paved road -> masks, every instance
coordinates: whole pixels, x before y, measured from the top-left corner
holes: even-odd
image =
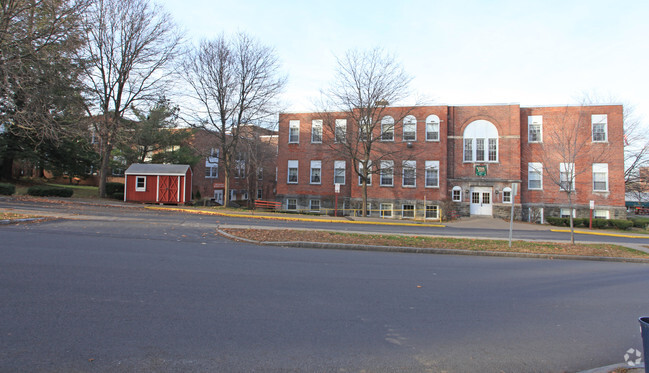
[[[122,208],[121,219],[97,216],[91,220],[60,220],[35,224],[0,226],[0,315],[0,371],[34,371],[57,372],[82,371],[205,371],[406,372],[569,372],[620,362],[627,348],[641,348],[637,317],[649,314],[649,266],[635,264],[402,254],[264,247],[232,242],[214,235],[214,217],[194,217]]]

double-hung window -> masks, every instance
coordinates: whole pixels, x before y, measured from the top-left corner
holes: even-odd
[[[543,123],[541,115],[534,115],[532,116],[528,116],[528,142],[532,143],[537,142],[542,142],[542,123]]]
[[[287,183],[290,184],[297,184],[298,182],[298,167],[299,161],[297,160],[289,160],[288,163],[288,168]]]
[[[289,137],[288,142],[291,143],[299,143],[300,121],[298,120],[290,120],[289,123]]]
[[[394,162],[390,160],[388,161],[381,161],[380,166],[380,186],[393,186],[393,174]]]
[[[381,141],[394,141],[394,119],[390,116],[384,116],[381,122]]]
[[[575,170],[574,163],[560,163],[560,189],[564,191],[574,191],[575,187]]]
[[[608,164],[604,163],[595,163],[592,165],[593,181],[593,191],[597,191],[602,192],[608,191]]]
[[[407,160],[402,162],[402,186],[407,187],[416,187],[416,161],[412,160]]]
[[[334,184],[339,184],[343,185],[345,184],[346,162],[344,161],[334,161]]]
[[[539,190],[543,189],[543,167],[542,163],[536,162],[529,162],[528,165],[528,189],[533,190]]]
[[[218,176],[219,149],[213,147],[211,150],[210,156],[206,157],[205,166],[205,178],[217,178]]]
[[[346,140],[347,127],[347,123],[346,119],[336,119],[335,122],[335,135],[334,133],[335,139],[333,140],[337,143],[344,143]]]
[[[425,161],[425,187],[439,187],[439,161]]]
[[[492,123],[485,120],[476,120],[468,125],[465,129],[463,135],[463,158],[464,162],[498,162],[498,130]]]
[[[366,174],[367,179],[366,181],[368,186],[370,186],[372,182],[371,165],[371,160],[369,164],[368,162],[368,169],[367,176]],[[358,167],[359,165],[359,180],[358,185],[362,185],[362,177],[364,168],[362,163],[359,162]]]
[[[135,191],[138,191],[142,192],[146,191],[146,176],[136,176],[136,180]]]
[[[429,115],[426,119],[426,141],[439,141],[439,137],[440,121],[439,117],[435,115]]]
[[[404,118],[403,123],[403,141],[415,141],[416,139],[416,127],[417,121],[415,117],[411,115],[409,115]]]
[[[592,115],[592,142],[607,142],[607,114],[602,115]]]
[[[312,123],[311,142],[314,143],[322,143],[323,127],[323,121],[321,120],[313,120]]]
[[[462,190],[460,186],[456,186],[452,188],[452,201],[457,202],[461,202],[462,200]]]
[[[321,184],[321,161],[317,160],[312,160],[311,162],[310,175],[310,183],[313,184]]]

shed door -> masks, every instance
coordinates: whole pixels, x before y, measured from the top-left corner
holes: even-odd
[[[172,176],[159,176],[159,202],[166,203],[178,203],[178,177]]]

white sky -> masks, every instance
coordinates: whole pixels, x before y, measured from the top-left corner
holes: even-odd
[[[177,23],[186,30],[189,40],[209,39],[221,33],[245,32],[275,49],[289,78],[284,98],[286,107],[293,111],[314,111],[313,100],[329,83],[335,67],[335,56],[342,56],[347,49],[380,46],[395,54],[413,78],[412,92],[429,99],[431,104],[478,104],[519,103],[523,106],[578,104],[585,92],[595,92],[609,103],[629,103],[635,106],[635,113],[645,120],[649,119],[649,90],[645,85],[649,80],[649,0],[551,0],[543,1],[505,0],[410,0],[395,1],[373,0],[282,1],[254,0],[161,0],[161,4],[173,15]]]

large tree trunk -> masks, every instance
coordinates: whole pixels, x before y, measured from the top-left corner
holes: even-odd
[[[13,167],[14,159],[13,155],[4,154],[2,161],[0,165],[0,179],[7,180],[7,181],[12,180],[13,180],[13,175],[12,171]]]
[[[103,144],[102,151],[102,157],[100,169],[99,192],[99,198],[106,198],[106,186],[108,174],[110,167],[110,157],[112,150],[112,145],[108,144]]]

